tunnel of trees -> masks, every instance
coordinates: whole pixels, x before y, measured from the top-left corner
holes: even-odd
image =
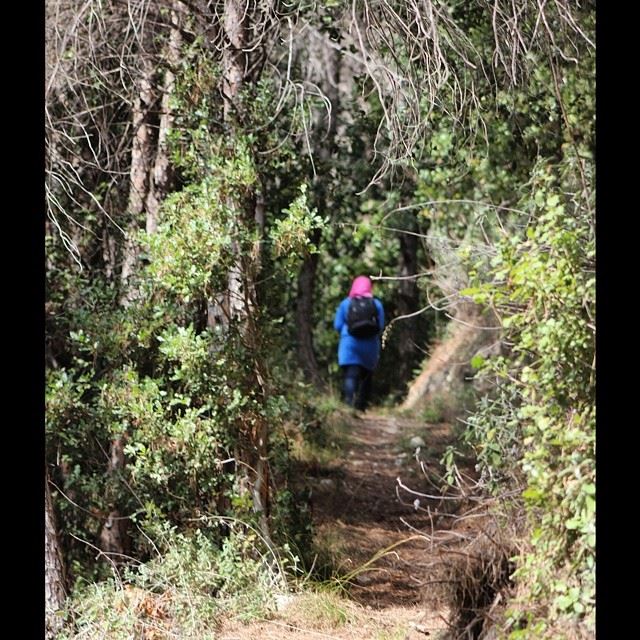
[[[515,577],[519,601],[528,603],[509,637],[539,637],[559,619],[592,633],[595,602],[594,450],[595,320],[595,2],[365,0],[285,3],[274,0],[46,0],[46,301],[46,451],[45,478],[47,613],[60,610],[81,585],[108,579],[124,567],[149,561],[159,535],[204,536],[213,550],[225,548],[232,520],[249,523],[272,550],[294,543],[308,569],[305,493],[293,487],[287,430],[323,420],[319,399],[340,394],[333,316],[356,274],[369,274],[388,315],[381,359],[374,381],[373,400],[378,407],[397,406],[452,322],[473,317],[500,326],[500,347],[467,363],[465,371],[489,381],[474,403],[464,436],[475,452],[486,493],[518,486],[515,506],[525,521]],[[64,616],[46,616],[49,637],[63,632]],[[217,518],[215,526],[198,527],[205,517]]]

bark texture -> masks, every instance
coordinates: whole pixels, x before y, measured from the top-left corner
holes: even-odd
[[[57,533],[56,521],[50,489],[48,474],[45,466],[45,612],[45,639],[53,640],[63,627],[63,618],[57,613],[63,608],[66,597],[64,565]]]

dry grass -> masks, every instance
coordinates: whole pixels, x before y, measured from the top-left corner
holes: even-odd
[[[436,616],[427,617],[420,607],[394,607],[378,610],[357,603],[331,591],[320,590],[291,596],[288,602],[272,619],[244,625],[230,621],[224,625],[219,636],[220,640],[286,640],[320,640],[324,638],[347,640],[422,640],[429,635],[433,636],[447,627],[444,621]]]

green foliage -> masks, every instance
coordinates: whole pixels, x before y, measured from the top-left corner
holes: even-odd
[[[196,42],[187,48],[172,100],[177,117],[169,141],[177,181],[176,190],[163,201],[155,234],[138,233],[142,259],[130,285],[137,293],[127,305],[121,305],[119,288],[101,270],[75,275],[53,266],[48,272],[51,283],[49,295],[49,339],[58,361],[47,376],[47,456],[56,482],[70,499],[54,494],[61,527],[81,540],[96,541],[108,513],[115,508],[126,517],[133,543],[127,553],[142,561],[152,552],[147,539],[133,525],[165,522],[185,529],[204,513],[256,519],[250,492],[239,487],[243,470],[238,460],[249,448],[256,423],[269,424],[270,478],[275,485],[270,525],[276,542],[304,548],[309,537],[309,514],[297,490],[289,486],[288,450],[281,428],[293,409],[287,398],[292,357],[279,316],[279,306],[297,256],[314,249],[305,236],[324,222],[307,203],[305,180],[296,174],[291,189],[278,189],[278,199],[266,197],[275,255],[263,251],[264,238],[253,219],[256,191],[262,188],[265,167],[295,174],[300,163],[285,143],[266,160],[256,152],[256,146],[274,144],[278,133],[229,132],[220,127],[219,101],[211,99],[219,76],[212,54]],[[207,327],[207,308],[213,299],[227,292],[229,272],[241,267],[244,286],[263,269],[269,293],[252,308],[253,335],[249,341],[240,320],[211,332]],[[65,553],[72,580],[105,578],[110,571],[108,563],[96,563],[91,548],[64,535]],[[258,84],[245,97],[252,100],[245,114],[257,129],[265,125],[269,114],[255,107],[269,103],[273,94],[267,82]],[[111,441],[123,437],[125,461],[116,473],[106,473]],[[255,363],[261,363],[265,377],[262,390],[256,383]],[[89,507],[79,509],[72,498]]]
[[[551,621],[566,617],[587,617],[587,624],[593,626],[595,575],[595,447],[594,368],[595,248],[593,227],[587,211],[579,209],[556,188],[547,164],[534,174],[530,206],[535,207],[524,237],[505,237],[497,246],[489,267],[490,281],[479,284],[472,295],[479,301],[489,303],[500,315],[510,353],[487,361],[482,367],[486,375],[494,375],[500,386],[495,398],[485,400],[471,420],[470,438],[476,441],[479,461],[497,488],[499,479],[509,477],[526,485],[522,495],[531,517],[531,548],[523,557],[513,577],[528,587],[528,596],[520,603],[525,609],[529,605],[546,603]],[[478,264],[478,273],[487,267]]]
[[[132,523],[157,518],[182,525],[203,512],[254,516],[249,494],[239,494],[236,484],[236,460],[257,421],[269,423],[274,444],[289,407],[278,375],[286,376],[286,367],[272,367],[271,392],[266,399],[253,382],[255,359],[281,361],[277,322],[264,322],[262,335],[269,345],[261,353],[245,342],[241,327],[231,324],[226,334],[206,330],[206,305],[213,296],[226,291],[229,268],[237,262],[237,246],[249,254],[258,236],[239,221],[248,192],[257,178],[244,143],[223,144],[220,137],[217,156],[210,146],[206,175],[165,200],[157,233],[143,236],[148,264],[137,273],[138,296],[128,307],[120,306],[113,289],[93,284],[83,278],[69,279],[69,287],[80,284],[85,295],[72,305],[61,296],[53,301],[66,311],[56,322],[57,335],[66,344],[68,367],[50,370],[47,383],[47,429],[49,462],[63,462],[55,479],[71,495],[83,495],[83,503],[92,506],[88,514],[65,500],[58,501],[62,525],[80,539],[96,539],[107,513],[116,506]],[[107,566],[92,574],[96,564],[87,547],[71,542],[67,556],[74,576],[104,577]],[[298,497],[284,491],[273,512],[274,530],[294,513],[301,522],[295,526],[304,531],[304,509],[297,506]],[[106,474],[110,440],[124,437],[125,466],[115,474]],[[149,552],[144,536],[134,533],[132,555],[142,559]],[[274,478],[287,471],[287,459],[274,453],[272,473]],[[198,168],[194,163],[190,173],[195,177]]]
[[[289,207],[284,209],[286,217],[276,220],[270,231],[270,239],[275,257],[284,259],[285,267],[290,273],[294,273],[299,259],[311,253],[318,253],[319,249],[310,239],[315,230],[322,230],[329,220],[318,215],[316,209],[310,210],[307,201],[307,185],[303,183],[300,187],[300,193]]]

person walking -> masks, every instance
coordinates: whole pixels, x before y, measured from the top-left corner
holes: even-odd
[[[336,311],[334,322],[334,328],[340,335],[338,350],[338,363],[343,372],[343,398],[346,404],[364,412],[369,403],[371,391],[372,374],[378,363],[381,349],[380,337],[384,328],[384,309],[381,301],[373,296],[371,280],[366,276],[359,276],[354,279],[348,295],[339,305]]]

